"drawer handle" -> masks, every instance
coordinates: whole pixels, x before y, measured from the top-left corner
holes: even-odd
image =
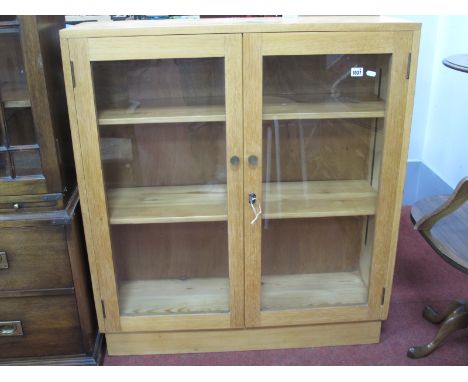
[[[21,321],[0,321],[0,336],[22,336],[23,334],[22,326]]]
[[[0,270],[3,269],[7,269],[9,268],[7,256],[6,252],[2,251],[0,251]]]

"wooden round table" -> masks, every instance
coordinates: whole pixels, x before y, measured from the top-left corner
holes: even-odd
[[[452,69],[468,73],[468,54],[461,54],[459,55],[455,55],[448,57],[443,60],[443,64],[448,67]]]

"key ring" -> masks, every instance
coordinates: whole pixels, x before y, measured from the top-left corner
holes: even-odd
[[[254,218],[251,222],[250,224],[254,224],[258,219],[262,213],[261,205],[259,202],[259,209],[258,213],[254,205],[255,204],[257,200],[256,195],[254,192],[250,192],[249,195],[249,204],[251,207],[254,214]]]

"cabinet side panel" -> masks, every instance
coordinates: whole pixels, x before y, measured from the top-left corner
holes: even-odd
[[[101,302],[100,301],[100,285],[97,271],[96,258],[93,245],[91,226],[91,220],[86,187],[81,151],[80,138],[78,132],[78,124],[75,106],[75,101],[69,51],[69,41],[66,39],[61,39],[62,60],[64,68],[64,76],[67,96],[67,100],[72,137],[76,170],[81,202],[82,212],[87,249],[93,292],[95,299],[95,307],[100,331],[105,332],[105,326]]]
[[[385,124],[384,129],[384,140],[378,197],[377,201],[375,238],[373,243],[374,255],[371,273],[371,281],[369,297],[369,306],[376,314],[380,315],[382,304],[383,289],[386,285],[386,280],[388,273],[388,268],[394,261],[397,237],[397,229],[399,222],[399,215],[401,199],[400,180],[402,176],[400,163],[404,154],[404,130],[408,83],[406,76],[408,55],[411,50],[411,33],[405,32],[396,32],[388,35],[393,40],[394,48],[390,66],[391,72],[388,93]],[[386,292],[384,304],[388,302],[390,296]]]
[[[96,256],[97,269],[100,282],[102,303],[105,307],[106,321],[106,330],[118,331],[120,327],[120,317],[114,264],[109,230],[108,217],[101,162],[96,112],[92,77],[88,52],[87,40],[76,39],[69,45],[71,61],[74,65],[75,86],[74,91],[78,130],[84,179],[86,186],[86,192],[89,215],[86,224],[91,228],[92,236],[92,242]]]
[[[77,302],[78,311],[80,322],[84,348],[85,353],[91,353],[96,335],[96,313],[92,303],[92,298],[91,287],[89,277],[89,268],[86,259],[86,250],[84,244],[80,209],[77,205],[71,224],[65,227],[68,248],[75,290],[75,295]]]
[[[406,175],[406,169],[409,145],[413,108],[416,77],[416,73],[418,64],[419,47],[420,41],[420,29],[411,33],[407,32],[406,34],[410,35],[411,41],[411,59],[406,99],[406,110],[404,118],[404,127],[401,148],[401,152],[398,165],[399,171],[396,188],[397,188],[393,223],[391,236],[394,238],[391,244],[390,252],[391,256],[388,261],[386,284],[386,294],[387,298],[384,302],[381,319],[387,319],[388,315],[390,298],[392,288],[398,238],[404,183]]]

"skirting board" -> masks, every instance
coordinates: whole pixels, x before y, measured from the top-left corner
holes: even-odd
[[[134,333],[106,333],[107,346],[109,355],[134,355],[212,352],[296,348],[379,343],[380,337],[381,321],[376,321],[366,322],[346,323],[288,327],[198,331],[168,332]]]
[[[451,194],[454,190],[435,173],[423,163],[418,161],[407,161],[407,168],[403,199],[403,205],[411,205],[418,201],[429,196],[444,194]]]

